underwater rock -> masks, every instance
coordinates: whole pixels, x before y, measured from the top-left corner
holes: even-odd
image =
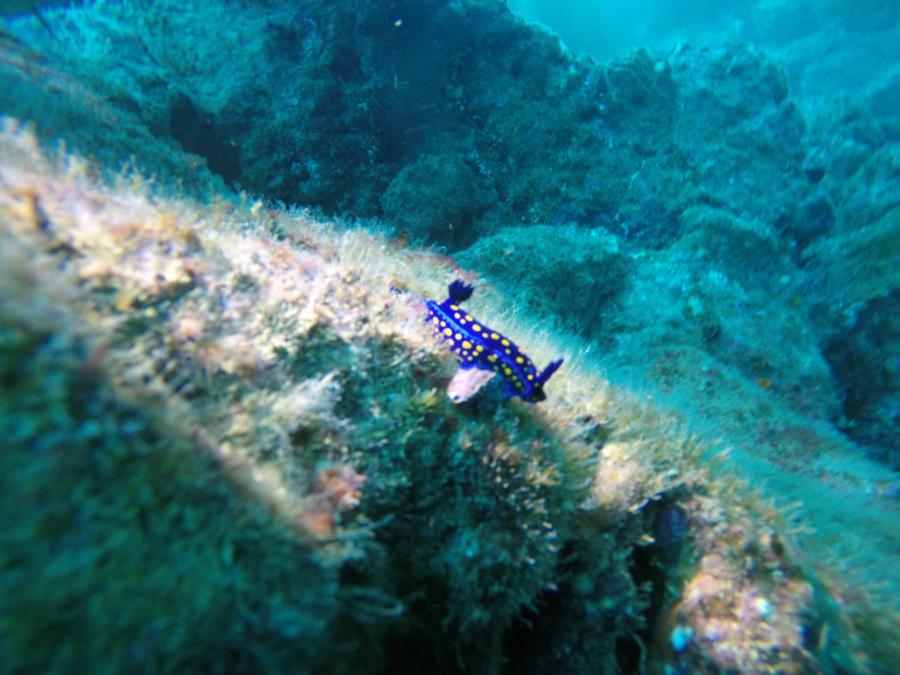
[[[761,52],[747,43],[700,49],[693,48],[688,45],[681,45],[674,50],[670,58],[671,66],[677,82],[703,96],[712,109],[705,112],[701,117],[711,120],[716,124],[733,124],[762,113],[770,107],[779,105],[785,101],[789,91],[787,77],[783,70]]]
[[[734,448],[731,467],[772,498],[801,504],[798,538],[813,564],[868,628],[894,615],[868,609],[866,595],[890,564],[896,476],[863,456],[853,438],[886,464],[893,462],[895,342],[888,313],[897,288],[898,140],[890,72],[868,102],[852,99],[801,114],[776,59],[752,46],[679,47],[668,55],[639,51],[604,65],[568,52],[550,32],[525,25],[498,2],[426,0],[391,2],[230,3],[213,0],[192,7],[166,0],[135,11],[131,3],[70,3],[41,12],[61,42],[30,16],[5,23],[0,71],[5,111],[35,122],[46,143],[62,140],[114,171],[132,155],[168,189],[202,195],[204,208],[169,203],[160,213],[132,192],[108,199],[125,210],[101,233],[71,215],[96,212],[70,189],[42,191],[43,178],[30,179],[3,202],[4,223],[27,223],[48,240],[3,247],[12,271],[2,311],[28,316],[6,297],[38,297],[81,317],[110,317],[92,338],[103,344],[83,359],[91,373],[111,348],[110,382],[128,381],[144,393],[158,387],[200,420],[178,437],[186,448],[247,450],[252,462],[222,459],[251,497],[339,549],[288,551],[321,567],[327,617],[259,597],[290,597],[292,574],[277,566],[278,588],[253,586],[237,599],[243,624],[225,627],[231,607],[203,612],[235,579],[214,575],[186,614],[207,616],[229,643],[245,643],[246,634],[273,636],[246,667],[257,670],[295,654],[278,643],[305,632],[303,617],[336,637],[335,654],[367,640],[385,645],[387,666],[453,661],[460,652],[489,672],[499,671],[507,638],[545,634],[580,663],[638,669],[646,651],[658,662],[672,645],[671,633],[641,634],[638,624],[663,622],[660,601],[644,602],[637,589],[692,578],[690,569],[676,569],[669,580],[629,570],[636,545],[650,530],[641,510],[669,489],[661,454],[679,451],[632,407],[617,410],[619,436],[592,452],[608,459],[589,500],[568,488],[582,472],[557,458],[554,432],[576,425],[572,405],[597,423],[610,408],[596,401],[605,379],[568,390],[579,371],[561,379],[547,409],[551,432],[506,407],[452,406],[442,391],[450,374],[439,354],[417,342],[421,322],[378,290],[392,283],[428,298],[441,293],[452,263],[375,239],[331,236],[272,203],[302,204],[350,220],[390,217],[402,243],[414,238],[448,247],[495,285],[485,293],[508,320],[563,341],[578,333],[577,349],[600,356],[604,371],[679,411],[688,424]],[[168,122],[176,85],[193,103],[178,108],[209,143],[207,156],[227,143],[240,158],[240,188],[261,196],[251,208],[229,209],[232,197],[206,160],[173,144]],[[782,599],[790,625],[813,603],[805,647],[823,662],[843,648],[847,634],[798,580]],[[323,467],[343,466],[366,479],[354,508],[338,509],[316,477]],[[735,668],[695,627],[675,669]],[[165,625],[135,639],[135,654],[182,654]],[[708,614],[747,609],[714,592],[677,625],[705,625]],[[739,652],[776,641],[741,627],[726,640]],[[724,579],[758,597],[752,572],[729,560]],[[534,633],[509,627],[545,602],[551,609]],[[556,539],[578,550],[577,573],[557,567]],[[4,160],[41,167],[35,151],[8,144]],[[251,527],[222,559],[247,556],[246,540],[270,541]],[[145,425],[169,430],[170,407],[149,408]],[[805,666],[792,626],[779,653]],[[653,438],[644,459],[629,450],[628,435]],[[23,437],[38,444],[70,432],[64,425]],[[443,636],[420,649],[416,621]],[[29,271],[31,250],[61,256]],[[334,661],[318,652],[301,656],[327,671]],[[126,628],[96,650],[114,654]],[[408,610],[396,640],[379,641]],[[339,627],[337,606],[352,608],[346,630]],[[103,394],[96,405],[117,408],[118,394]],[[58,328],[30,330],[36,344]],[[46,358],[40,349],[20,357],[26,364]],[[264,234],[248,243],[233,237],[249,230]],[[649,554],[637,565],[646,571],[658,562]],[[587,501],[586,522],[570,515]],[[774,564],[768,551],[753,560]]]
[[[896,331],[889,308],[896,300],[900,282],[896,261],[900,251],[897,224],[900,220],[900,182],[897,178],[900,164],[900,143],[890,140],[890,125],[876,120],[864,108],[853,106],[839,111],[824,110],[813,133],[831,161],[827,172],[819,185],[809,223],[828,225],[824,232],[817,233],[802,250],[799,261],[809,273],[803,289],[816,311],[812,314],[826,358],[842,391],[842,413],[834,420],[848,437],[858,440],[870,456],[897,467],[895,390]]]
[[[888,70],[871,86],[867,90],[864,98],[867,108],[877,118],[889,124],[895,124],[897,112],[900,108],[900,70],[896,66],[892,69]]]
[[[853,311],[845,324],[833,332],[824,346],[824,353],[844,394],[842,405],[843,416],[840,425],[848,435],[864,445],[873,456],[900,470],[900,352],[900,319],[896,308],[900,305],[900,289],[894,289],[884,296],[870,299]]]
[[[818,192],[812,195],[801,205],[784,226],[784,232],[794,240],[799,251],[806,247],[811,241],[830,232],[836,223],[836,216],[834,208],[826,193]]]
[[[496,199],[475,168],[459,153],[445,153],[440,155],[424,155],[406,167],[393,179],[381,198],[385,218],[399,229],[405,231],[415,239],[443,244],[458,248],[471,242],[478,234],[477,221]]]
[[[463,265],[479,270],[490,279],[505,289],[509,297],[518,299],[534,313],[548,321],[557,316],[573,331],[598,337],[603,334],[606,315],[615,311],[616,299],[628,282],[628,261],[621,253],[616,239],[599,229],[588,231],[573,227],[536,226],[508,228],[493,236],[482,237],[477,243],[455,256]],[[541,261],[530,265],[528,261]]]
[[[829,159],[828,154],[820,147],[812,147],[803,162],[803,170],[811,184],[818,184],[826,174]]]
[[[0,138],[0,259],[0,369],[6,386],[0,394],[0,421],[8,441],[3,461],[0,537],[6,602],[0,618],[6,660],[44,671],[87,665],[93,673],[151,661],[163,668],[326,671],[413,672],[462,659],[454,670],[495,674],[514,661],[521,673],[572,660],[587,669],[660,667],[670,657],[649,632],[667,630],[667,604],[694,634],[677,655],[682,662],[733,667],[767,656],[785,671],[813,669],[833,658],[857,659],[854,627],[839,614],[829,616],[829,638],[822,649],[802,641],[802,620],[823,623],[831,601],[808,593],[814,573],[777,533],[785,527],[767,505],[734,481],[711,477],[702,464],[702,445],[680,432],[677,422],[618,392],[577,362],[554,377],[555,391],[540,408],[514,403],[493,407],[456,406],[440,391],[451,363],[423,325],[421,308],[398,297],[384,280],[428,298],[439,294],[452,269],[443,257],[393,248],[374,235],[309,220],[303,213],[225,201],[209,204],[163,197],[133,178],[105,187],[79,163],[45,160],[33,137],[10,126]],[[666,550],[684,549],[677,565],[659,568],[651,551],[655,532]],[[560,348],[545,342],[534,356],[544,362]],[[654,516],[656,501],[685,513]],[[874,615],[861,599],[852,608],[854,617]],[[647,582],[663,594],[651,603],[643,594]]]
[[[755,220],[747,220],[733,215],[730,211],[700,206],[685,210],[682,216],[685,226],[685,232],[676,247],[686,252],[692,251],[705,260],[707,270],[715,269],[740,283],[747,289],[755,289],[772,283],[775,278],[790,270],[787,245],[771,225]]]
[[[683,47],[662,59],[641,50],[604,66],[566,52],[553,35],[526,25],[498,3],[425,1],[389,5],[313,2],[298,10],[288,3],[273,5],[263,19],[250,7],[229,8],[229,45],[240,45],[240,68],[228,67],[235,59],[213,41],[205,27],[222,18],[223,6],[213,1],[197,13],[169,12],[161,2],[139,27],[124,8],[100,19],[90,5],[66,13],[67,39],[89,42],[95,32],[111,31],[116,38],[118,62],[131,63],[128,97],[138,105],[122,111],[131,124],[163,132],[172,97],[168,80],[191,92],[192,104],[216,120],[214,138],[200,154],[215,155],[216,170],[231,179],[238,174],[231,158],[240,156],[240,187],[286,203],[301,203],[356,217],[386,217],[439,243],[458,248],[511,222],[609,227],[624,223],[639,245],[664,246],[678,236],[679,212],[696,200],[717,199],[739,212],[766,218],[798,201],[789,184],[800,171],[798,153],[803,154],[796,116],[789,104],[784,74],[765,56],[745,45],[706,50]],[[136,154],[132,145],[122,144],[122,155],[138,154],[153,167],[173,165],[166,146],[147,142]],[[100,52],[90,66],[90,77],[102,80],[117,69],[111,55]],[[149,59],[166,65],[162,75],[142,65]],[[128,40],[130,31],[140,34],[140,42]],[[713,141],[713,132],[725,135],[725,142]],[[697,187],[685,198],[685,183]],[[75,73],[89,64],[67,66]]]
[[[639,50],[635,53],[612,61],[601,70],[606,85],[599,100],[605,105],[601,119],[614,127],[632,130],[638,129],[648,136],[657,136],[670,127],[675,111],[672,104],[677,95],[677,89],[667,62],[654,60],[646,50]]]

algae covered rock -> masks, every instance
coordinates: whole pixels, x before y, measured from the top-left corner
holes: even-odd
[[[94,182],[79,163],[53,164],[40,156],[33,136],[8,128],[0,164],[3,254],[0,419],[6,438],[0,536],[4,601],[0,608],[0,641],[8,664],[49,672],[120,672],[122,667],[263,672],[421,672],[422,666],[454,672],[540,672],[545,665],[575,673],[695,663],[741,663],[763,649],[780,669],[806,669],[847,654],[856,635],[840,617],[832,619],[827,655],[808,648],[802,631],[820,634],[821,603],[807,589],[816,577],[798,563],[790,544],[770,543],[779,518],[732,482],[719,487],[699,463],[701,447],[673,421],[618,393],[572,358],[554,379],[543,408],[479,398],[457,406],[442,392],[453,367],[431,339],[415,297],[437,295],[452,269],[444,258],[392,248],[372,234],[341,231],[297,213],[224,201],[207,206],[154,196],[134,178],[113,188]],[[712,601],[681,595],[681,582],[699,573],[697,557],[721,559]],[[714,619],[735,622],[727,658],[718,658],[708,628]],[[562,348],[537,342],[532,352],[541,361]],[[665,644],[681,644],[688,627],[698,637],[672,656]],[[767,630],[770,611],[791,630]],[[518,322],[523,346],[535,336]],[[758,566],[781,572],[756,578]],[[680,605],[676,627],[665,618]]]
[[[820,152],[829,159],[818,193],[818,200],[827,200],[827,208],[817,208],[804,224],[821,229],[822,218],[834,221],[820,232],[799,252],[799,261],[808,276],[803,287],[811,301],[823,351],[843,392],[841,415],[834,418],[847,435],[860,443],[870,455],[896,468],[900,459],[900,447],[897,443],[896,372],[898,338],[894,307],[900,285],[896,262],[900,249],[898,230],[900,219],[899,173],[900,145],[890,124],[876,119],[864,108],[853,106],[841,111],[827,109],[818,117],[815,134]]]
[[[516,19],[501,2],[434,0],[199,3],[60,3],[4,20],[0,66],[5,112],[33,121],[45,145],[61,140],[96,160],[105,184],[77,156],[41,157],[30,134],[8,127],[2,145],[2,301],[8,494],[34,507],[23,518],[7,503],[1,543],[11,592],[0,625],[0,650],[42,671],[151,660],[162,669],[220,670],[235,657],[244,670],[385,671],[443,670],[545,672],[741,670],[758,661],[779,671],[865,672],[890,662],[895,607],[895,553],[896,439],[897,125],[890,118],[891,73],[861,101],[837,101],[817,118],[799,107],[774,57],[746,43],[632,52],[604,65],[568,51],[553,34]],[[444,396],[454,366],[423,328],[419,302],[440,295],[454,276],[479,284],[478,310],[540,359],[567,358],[538,409],[479,395],[456,407]],[[686,438],[681,423],[732,448],[731,460],[707,463],[716,449]],[[733,478],[801,509],[783,519]],[[47,649],[55,624],[73,633],[60,652]],[[343,228],[350,222],[398,234],[392,241]],[[301,203],[342,220],[320,223],[291,203]],[[442,245],[454,259],[407,247],[410,242]],[[108,617],[140,594],[132,614]],[[134,166],[156,173],[152,188]]]
[[[123,187],[116,205],[77,168],[55,177],[29,135],[10,132],[3,154],[2,341],[0,419],[11,443],[4,454],[3,555],[4,598],[0,634],[5,656],[24,668],[66,671],[81,663],[100,673],[151,661],[163,669],[323,672],[414,672],[423,663],[456,663],[470,672],[498,672],[505,660],[503,638],[515,618],[563,580],[560,553],[573,534],[589,471],[557,431],[523,407],[455,406],[441,391],[448,371],[413,302],[393,294],[385,276],[391,268],[397,284],[420,284],[422,262],[360,232],[338,240],[302,216],[219,203],[211,211],[172,201],[158,210],[139,186]],[[628,577],[623,560],[584,556],[585,567]],[[265,233],[270,226],[285,234],[282,242]]]
[[[480,219],[496,199],[484,177],[479,174],[478,169],[462,155],[446,153],[441,155],[425,155],[403,169],[391,182],[381,199],[385,217],[399,228],[421,240],[450,244],[454,249],[478,236]]]
[[[594,336],[602,335],[604,317],[615,312],[616,300],[628,282],[628,260],[621,253],[616,238],[600,230],[587,231],[576,227],[523,226],[505,229],[496,235],[485,237],[455,257],[465,266],[477,269],[503,288],[509,296],[544,320],[557,317],[571,330]]]

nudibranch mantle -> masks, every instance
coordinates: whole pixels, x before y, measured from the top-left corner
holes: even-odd
[[[542,387],[563,362],[563,358],[553,361],[542,371],[538,371],[529,357],[525,354],[509,339],[478,321],[459,306],[471,296],[475,288],[456,278],[448,287],[448,298],[440,303],[430,299],[426,303],[428,314],[427,321],[433,325],[435,337],[447,342],[463,369],[475,368],[496,373],[503,378],[505,392],[509,397],[518,396],[529,403],[536,403],[547,398]]]

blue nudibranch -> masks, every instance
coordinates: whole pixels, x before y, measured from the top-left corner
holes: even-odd
[[[474,368],[497,372],[504,380],[504,388],[508,397],[517,396],[530,403],[536,403],[547,398],[542,387],[562,363],[563,359],[552,361],[543,371],[538,372],[533,363],[510,339],[483,325],[458,306],[473,295],[474,288],[457,278],[448,286],[448,298],[439,304],[433,300],[427,300],[428,320],[434,325],[435,337],[448,342],[462,369]]]

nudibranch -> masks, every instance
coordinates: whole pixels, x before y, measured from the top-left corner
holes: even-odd
[[[433,325],[435,337],[447,342],[463,370],[475,368],[496,373],[503,378],[505,394],[509,397],[518,396],[527,402],[536,403],[547,398],[542,387],[562,363],[563,359],[554,360],[542,371],[538,371],[529,357],[520,350],[511,340],[477,320],[459,306],[471,296],[475,288],[456,278],[448,287],[448,298],[440,303],[433,300],[427,300],[428,320]]]

